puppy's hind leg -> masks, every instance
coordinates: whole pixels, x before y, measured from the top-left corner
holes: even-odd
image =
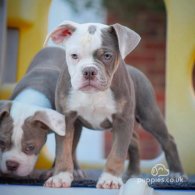
[[[183,170],[179,156],[176,144],[175,143],[173,136],[169,134],[167,127],[164,121],[159,109],[156,104],[157,103],[154,103],[147,106],[148,107],[143,107],[142,110],[141,114],[139,116],[140,122],[143,128],[152,134],[159,142],[165,154],[165,155],[170,171],[174,173],[179,173],[183,174]]]

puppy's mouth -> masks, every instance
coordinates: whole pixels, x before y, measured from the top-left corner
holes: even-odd
[[[89,81],[91,80],[83,82],[79,88],[80,91],[87,92],[91,92],[104,91],[106,88],[106,86],[96,81]]]

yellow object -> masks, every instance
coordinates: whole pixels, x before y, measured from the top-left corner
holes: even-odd
[[[18,62],[17,75],[17,80],[21,79],[22,77],[25,73],[28,66],[30,62],[34,56],[42,47],[44,40],[46,36],[48,23],[48,12],[50,4],[50,0],[8,0],[8,27],[19,28],[20,33],[19,50]]]
[[[48,13],[51,0],[7,0],[7,26],[10,28],[15,28],[19,30],[19,41],[17,70],[16,77],[17,81],[21,79],[25,73],[28,66],[30,62],[34,56],[42,47],[44,40],[46,36],[48,23]],[[3,88],[4,90],[2,91],[2,86],[0,86],[0,99],[9,98],[10,95],[14,86],[6,88],[6,84]]]
[[[195,96],[193,87],[192,82],[192,74],[193,68],[195,64],[195,0],[165,0],[167,12],[168,29],[167,34],[167,51],[166,74],[166,118],[169,129],[172,134],[175,138],[183,165],[186,172],[191,174],[195,174],[195,152],[194,154],[195,146]]]
[[[5,84],[1,85],[0,83],[0,101],[1,99],[4,100],[9,98],[12,91],[15,86],[15,84]]]
[[[10,28],[15,28],[19,30],[19,39],[18,58],[16,78],[18,82],[22,78],[35,54],[41,49],[45,38],[47,33],[48,19],[48,14],[51,0],[7,0],[7,26]],[[42,153],[37,164],[37,168],[49,168],[51,165],[51,161],[47,155],[47,150],[48,149],[44,148]],[[4,84],[0,86],[0,99],[8,99],[11,94],[15,84]]]
[[[49,152],[46,146],[44,146],[43,149],[42,149],[37,162],[36,167],[38,169],[47,169],[51,168],[53,163],[54,159],[52,159],[52,158],[49,154]]]

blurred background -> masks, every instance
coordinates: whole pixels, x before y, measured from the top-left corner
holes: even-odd
[[[0,99],[4,99],[8,98],[14,85],[24,74],[32,58],[41,49],[46,34],[51,31],[60,23],[64,20],[71,20],[79,23],[90,22],[96,22],[109,24],[120,23],[127,26],[137,32],[143,38],[138,46],[125,60],[127,63],[136,67],[145,73],[152,83],[154,88],[157,102],[164,116],[166,114],[165,106],[167,102],[165,91],[166,62],[167,46],[167,12],[165,6],[165,1],[170,8],[173,2],[176,7],[176,1],[172,0],[149,0],[147,1],[139,0],[71,0],[0,0],[0,44],[0,78],[1,82]],[[112,141],[112,134],[109,132],[99,132],[84,129],[78,148],[78,159],[84,164],[97,164],[105,159],[110,150]],[[154,138],[139,126],[135,129],[139,133],[141,152],[141,158],[144,160],[154,159],[160,155],[161,151],[160,147]],[[55,150],[53,136],[49,136],[47,143],[47,154],[52,160]],[[195,82],[194,59],[193,57],[191,68],[190,84],[194,93],[193,87]],[[180,57],[174,53],[175,58]],[[174,134],[177,128],[173,129]],[[193,123],[191,128],[195,127]],[[183,78],[177,77],[178,80]],[[169,82],[166,79],[166,84]],[[180,142],[180,136],[178,139]]]

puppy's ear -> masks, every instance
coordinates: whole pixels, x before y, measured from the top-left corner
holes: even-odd
[[[43,111],[37,111],[34,115],[31,120],[31,123],[35,124],[40,125],[44,128],[48,130],[51,130],[58,134],[58,135],[63,136],[65,135],[65,127],[66,129],[65,120],[65,116],[61,114],[56,111],[50,109],[46,109]]]
[[[52,41],[56,44],[61,44],[65,41],[64,40],[71,36],[74,31],[75,31],[78,24],[70,21],[65,21],[63,22],[55,29],[50,33],[48,34],[44,43],[44,47],[48,45],[47,44],[50,38],[51,38]]]
[[[121,53],[121,57],[124,59],[138,44],[141,38],[136,32],[124,26],[117,23],[112,25],[111,25],[114,29],[116,33],[118,41],[120,53]]]
[[[4,117],[9,115],[10,113],[10,111],[12,103],[11,101],[0,101],[0,123],[3,118]]]

